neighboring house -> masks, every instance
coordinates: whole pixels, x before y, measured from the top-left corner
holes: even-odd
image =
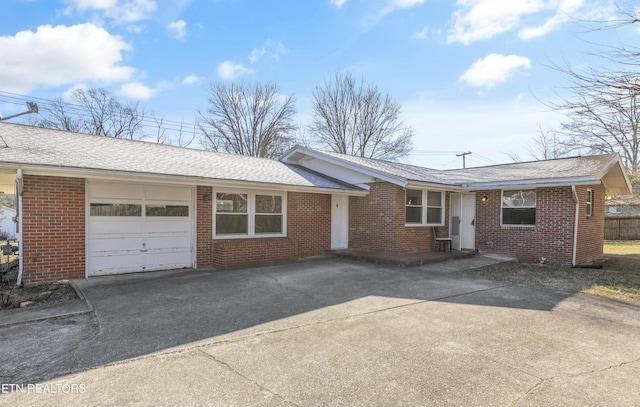
[[[297,147],[288,152],[280,161],[233,155],[10,124],[0,122],[0,170],[3,183],[10,184],[9,175],[18,183],[21,275],[25,284],[101,275],[187,267],[202,268],[228,268],[285,261],[324,253],[331,249],[360,249],[406,252],[433,250],[433,226],[441,236],[451,236],[455,250],[473,250],[512,256],[527,262],[538,262],[544,257],[547,263],[569,265],[594,261],[602,256],[605,194],[628,195],[630,187],[617,155],[583,157],[451,171],[442,171],[390,162],[360,158]]]
[[[6,206],[2,206],[0,214],[0,232],[4,233],[8,238],[12,239],[16,237],[16,224],[14,220],[16,218],[17,212],[16,210],[10,207]]]
[[[631,216],[640,216],[640,196],[636,195],[631,195],[629,196],[608,196],[605,202],[605,216],[608,217]]]

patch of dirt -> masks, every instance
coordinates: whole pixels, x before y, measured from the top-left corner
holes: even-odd
[[[58,283],[27,287],[7,287],[5,284],[0,290],[0,294],[2,297],[2,304],[0,304],[0,310],[9,310],[24,307],[36,307],[45,304],[59,303],[74,300],[78,298],[75,290],[67,281]]]

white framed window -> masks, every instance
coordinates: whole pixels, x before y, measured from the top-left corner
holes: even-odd
[[[501,210],[502,208],[501,221],[502,225],[532,226],[535,225],[536,213],[536,189],[529,190],[502,190],[502,201]]]
[[[444,197],[443,192],[439,191],[416,189],[406,189],[405,198],[405,224],[408,226],[433,225],[443,226],[444,204]]]
[[[587,217],[591,217],[593,214],[593,190],[589,189],[587,189],[586,206],[586,213]]]
[[[220,190],[214,192],[215,202],[214,206],[213,227],[214,237],[225,238],[262,237],[282,236],[286,235],[286,193],[277,192]]]

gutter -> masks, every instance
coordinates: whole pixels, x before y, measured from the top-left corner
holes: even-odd
[[[579,211],[579,199],[576,190],[576,186],[572,185],[571,187],[573,195],[574,200],[576,203],[575,211],[574,228],[573,250],[572,251],[572,266],[576,268],[577,246],[578,233]]]
[[[18,217],[18,257],[19,265],[17,280],[16,285],[21,287],[22,283],[23,273],[24,268],[23,253],[24,248],[23,241],[23,232],[24,228],[23,221],[23,202],[22,198],[23,192],[23,178],[22,169],[17,169],[16,180],[16,194]]]

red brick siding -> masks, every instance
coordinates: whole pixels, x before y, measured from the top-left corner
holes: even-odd
[[[198,240],[198,247],[211,247],[211,265],[222,269],[295,260],[300,257],[321,254],[330,249],[331,239],[331,195],[307,193],[289,192],[287,196],[287,237],[234,239],[218,239],[212,240],[212,214],[208,219],[209,225],[208,240],[206,226],[199,227]],[[213,210],[209,204],[209,214]]]
[[[331,243],[331,195],[327,194],[321,194],[289,192],[287,200],[287,233],[288,237],[297,241],[298,249],[297,257],[304,257],[321,254],[330,249]]]
[[[23,281],[26,286],[58,281],[64,279],[85,278],[85,207],[85,180],[77,178],[64,178],[58,177],[25,175],[23,185],[23,221],[21,226],[23,262]]]
[[[579,227],[577,243],[576,260],[576,264],[589,263],[603,258],[605,210],[604,206],[605,200],[605,188],[601,185],[595,185],[591,186],[580,186],[575,188],[580,202],[578,223]],[[587,218],[586,205],[587,189],[593,190],[593,201],[592,216]]]
[[[480,252],[498,254],[514,257],[522,262],[533,263],[539,262],[545,256],[547,264],[562,265],[568,266],[572,264],[575,210],[575,203],[571,187],[536,188],[536,226],[501,226],[501,190],[476,191],[476,244]],[[589,220],[583,215],[585,210],[586,187],[576,188],[581,202],[580,211],[582,220],[580,226],[577,254],[582,258],[602,254],[602,244],[604,225],[604,191],[600,186],[592,187],[596,193],[596,200],[600,194],[602,200],[594,208],[594,216],[597,210],[599,215]],[[480,201],[483,196],[488,197],[486,202]]]
[[[399,186],[385,182],[370,183],[370,194],[364,197],[350,197],[349,214],[349,248],[381,251],[404,252],[426,251],[433,250],[433,235],[431,226],[426,227],[405,226],[405,189]],[[439,228],[439,233],[445,237],[448,233],[447,227],[448,219],[449,195],[447,192],[444,203],[445,211],[445,226]]]
[[[213,266],[220,269],[225,269],[294,260],[298,258],[297,253],[297,241],[287,238],[256,238],[254,239],[235,239],[213,240]]]
[[[196,211],[196,267],[199,268],[213,267],[213,261],[212,244],[213,230],[213,208],[212,203],[214,199],[212,195],[212,187],[208,186],[197,186]],[[209,196],[207,200],[204,199],[205,196]]]

